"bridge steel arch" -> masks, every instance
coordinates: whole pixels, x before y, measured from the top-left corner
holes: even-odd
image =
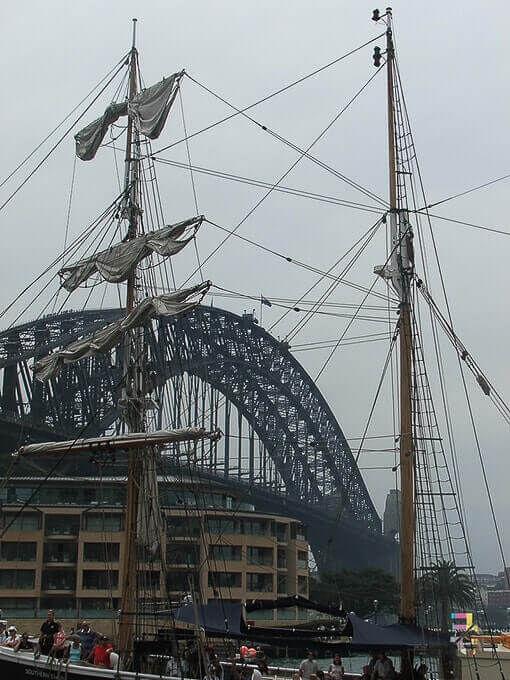
[[[254,466],[252,459],[244,478],[232,479],[227,442],[221,462],[201,461],[201,473],[247,488],[262,510],[292,514],[312,525],[310,535],[312,547],[322,569],[373,563],[375,553],[385,563],[393,559],[393,546],[381,534],[381,523],[338,421],[314,382],[292,354],[288,345],[277,340],[257,324],[251,315],[240,316],[218,308],[202,306],[189,313],[175,317],[159,317],[145,327],[152,378],[156,392],[163,389],[168,382],[186,374],[205,382],[224,396],[226,402],[234,406],[254,430],[278,472],[278,476],[268,480],[253,474]],[[43,385],[32,379],[30,366],[34,359],[81,336],[118,317],[122,312],[117,309],[65,313],[47,317],[0,333],[1,406],[0,423],[3,450],[19,444],[21,440],[41,441],[49,438],[66,438],[84,432],[91,435],[106,431],[118,420],[117,389],[120,380],[121,350],[105,356],[92,357],[66,367],[58,377]],[[341,545],[340,555],[331,545]]]

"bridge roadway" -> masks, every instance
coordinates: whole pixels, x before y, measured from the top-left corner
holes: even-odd
[[[272,337],[249,315],[239,316],[225,310],[204,306],[178,317],[159,317],[144,328],[154,397],[161,404],[174,400],[173,421],[178,426],[201,420],[197,402],[204,399],[204,385],[210,390],[208,403],[220,403],[211,393],[222,397],[223,409],[212,416],[225,432],[221,451],[216,447],[201,450],[200,474],[247,491],[258,510],[289,515],[308,525],[310,543],[320,570],[335,570],[342,567],[379,566],[395,572],[396,543],[382,535],[381,523],[338,421],[312,379],[293,356],[288,345]],[[105,356],[95,356],[67,366],[58,377],[43,385],[32,379],[31,366],[33,360],[120,317],[121,309],[80,311],[48,316],[0,333],[0,451],[7,452],[26,442],[98,434],[111,430],[120,417],[117,404],[122,356],[120,348]],[[247,421],[249,437],[243,438],[232,434],[233,408],[237,413],[238,426]],[[189,402],[184,407],[176,406],[176,395]],[[241,439],[249,441],[241,458]],[[262,446],[254,447],[255,434]],[[232,442],[240,442],[236,452]]]

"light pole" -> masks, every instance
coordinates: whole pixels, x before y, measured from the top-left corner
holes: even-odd
[[[377,599],[374,599],[373,601],[374,613],[374,624],[377,625],[377,614],[379,602]]]

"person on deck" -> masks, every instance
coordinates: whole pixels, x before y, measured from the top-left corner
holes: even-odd
[[[165,672],[164,674],[168,676],[177,677],[179,676],[179,667],[177,662],[176,661],[173,656],[170,656],[168,660],[165,668]]]
[[[262,680],[263,674],[265,672],[263,668],[267,667],[263,661],[264,660],[261,660],[257,662],[257,667],[253,669],[251,677],[251,680]]]
[[[29,633],[23,632],[18,642],[14,647],[15,652],[26,650],[33,650],[33,645],[29,641]]]
[[[362,669],[362,675],[360,676],[360,680],[371,680],[371,673],[370,666],[368,665],[364,665]]]
[[[371,677],[375,667],[375,663],[377,662],[378,658],[378,652],[374,650],[373,649],[370,653],[370,659],[368,665],[369,677]]]
[[[48,610],[46,620],[41,626],[40,630],[41,634],[39,640],[39,652],[45,655],[49,653],[54,644],[54,640],[53,636],[58,632],[58,624],[55,620],[55,614],[54,610]]]
[[[67,658],[68,662],[75,663],[79,662],[81,660],[83,651],[82,646],[79,635],[75,634],[70,637],[71,641],[70,645],[67,649]]]
[[[392,661],[386,655],[384,651],[380,651],[378,654],[377,662],[376,660],[373,671],[371,680],[394,680],[396,676],[394,667]]]
[[[204,680],[220,680],[217,674],[217,670],[213,664],[209,664],[206,675],[204,676]]]
[[[88,622],[84,620],[77,630],[77,634],[79,637],[82,648],[82,658],[85,659],[89,656],[94,646],[97,636],[96,631],[92,630]]]
[[[110,654],[113,650],[113,646],[109,641],[108,637],[103,635],[99,638],[86,660],[92,660],[94,665],[109,668],[111,667],[110,660]]]
[[[340,655],[336,653],[332,662],[328,668],[328,674],[332,680],[342,680],[345,672]]]
[[[316,675],[319,669],[318,664],[314,659],[314,655],[312,651],[308,651],[307,658],[301,662],[299,669],[299,673],[300,677],[304,680],[310,680],[310,675]]]
[[[4,620],[0,620],[0,645],[4,642],[7,637],[6,626],[7,628],[7,622]]]
[[[53,646],[49,652],[57,658],[63,658],[66,648],[66,635],[63,626],[62,622],[57,622],[58,629],[53,638]]]
[[[14,648],[20,640],[20,636],[17,634],[17,630],[15,626],[10,626],[7,630],[8,635],[2,644],[2,646]]]
[[[422,663],[420,665],[414,668],[413,674],[414,680],[426,680],[427,677],[428,667],[426,664]]]

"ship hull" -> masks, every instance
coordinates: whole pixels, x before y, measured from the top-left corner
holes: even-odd
[[[38,659],[34,659],[33,653],[24,652],[15,653],[9,649],[0,649],[0,679],[5,680],[117,680],[157,680],[171,677],[158,675],[114,670],[86,665],[65,664],[58,660],[50,661],[48,657],[42,656]]]

